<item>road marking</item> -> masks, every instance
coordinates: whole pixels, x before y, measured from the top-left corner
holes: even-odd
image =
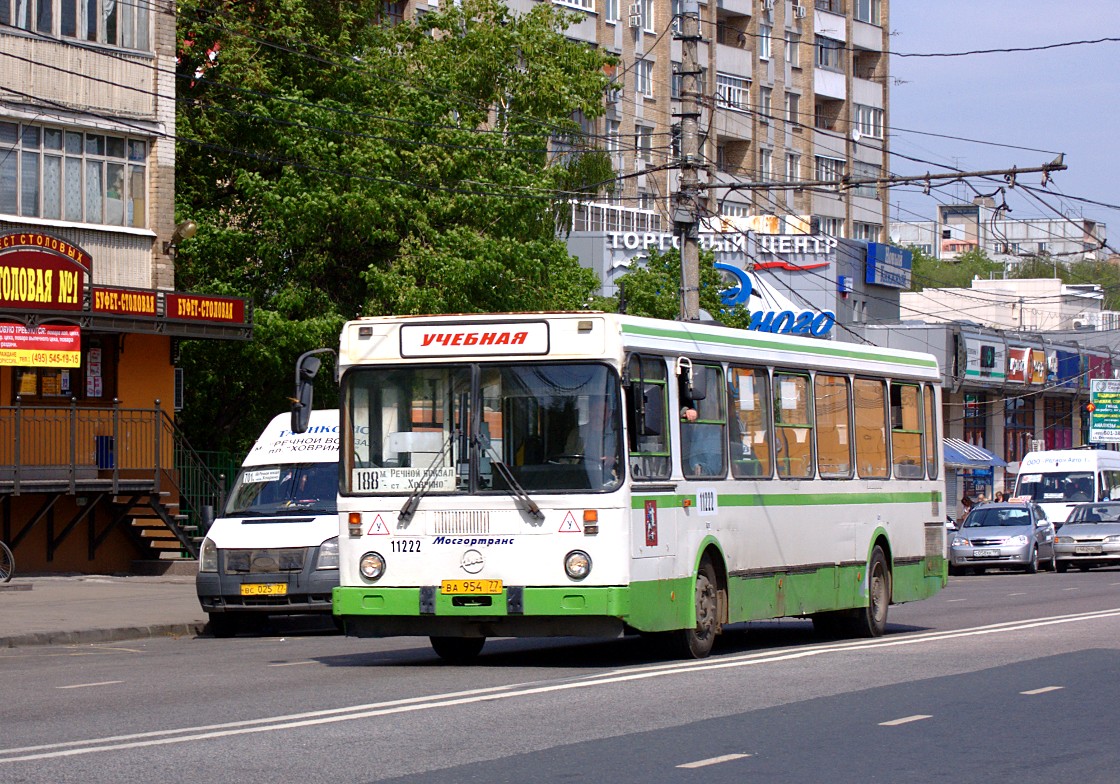
[[[318,662],[314,660],[306,660],[302,661],[272,663],[266,666],[273,667],[282,667],[303,665],[312,664],[317,664]]]
[[[1064,687],[1058,686],[1049,686],[1047,687],[1043,687],[1036,689],[1020,692],[1021,695],[1026,695],[1031,696],[1050,692],[1064,689]]]
[[[1080,589],[1076,587],[1071,587],[1063,589],[1065,591],[1075,591]]]
[[[111,681],[97,682],[70,685],[55,687],[59,689],[70,689],[92,687],[111,685],[122,683],[124,681],[116,680]]]
[[[949,599],[948,598],[947,603],[956,602],[962,602],[967,600],[962,598],[960,599]]]
[[[677,765],[676,767],[682,769],[694,769],[750,757],[752,755],[745,753],[733,753],[688,763]]]
[[[898,635],[887,638],[839,642],[770,651],[752,652],[711,659],[655,664],[612,670],[558,682],[530,682],[446,693],[230,722],[67,741],[24,747],[0,748],[0,764],[66,757],[192,742],[222,737],[291,730],[306,727],[469,705],[618,684],[692,673],[786,662],[833,654],[858,653],[865,650],[919,645],[973,637],[1014,633],[1045,627],[1120,617],[1120,607],[1084,613],[1045,617],[953,630]]]
[[[910,716],[879,723],[879,726],[897,726],[914,722],[931,718],[931,715],[918,714]]]

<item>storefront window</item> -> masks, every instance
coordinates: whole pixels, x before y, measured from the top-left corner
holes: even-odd
[[[1073,447],[1073,405],[1072,400],[1059,398],[1044,398],[1044,442],[1047,450],[1068,449]]]
[[[15,368],[14,395],[20,396],[22,405],[58,405],[68,402],[71,398],[92,403],[100,402],[111,403],[116,396],[117,354],[117,342],[115,336],[95,335],[82,338],[82,365],[77,368]]]

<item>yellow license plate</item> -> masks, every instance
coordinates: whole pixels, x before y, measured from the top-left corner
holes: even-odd
[[[284,596],[287,592],[287,583],[268,583],[266,584],[241,584],[239,593],[243,596]]]
[[[484,579],[477,580],[445,580],[441,582],[441,594],[475,594],[488,595],[501,594],[503,590],[502,580]]]

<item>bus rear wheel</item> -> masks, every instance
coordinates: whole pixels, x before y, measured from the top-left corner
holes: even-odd
[[[446,662],[454,664],[466,664],[471,662],[479,655],[485,644],[485,637],[441,637],[431,636],[429,641],[435,653]]]
[[[699,567],[696,580],[695,599],[696,624],[694,628],[681,630],[672,633],[674,652],[679,658],[694,659],[705,658],[710,654],[720,628],[719,615],[719,587],[715,569],[708,557],[703,559]]]

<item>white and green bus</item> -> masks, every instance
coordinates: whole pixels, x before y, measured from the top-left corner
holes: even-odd
[[[656,634],[686,657],[705,657],[724,625],[787,616],[811,617],[816,628],[835,634],[879,636],[886,627],[888,605],[929,597],[945,585],[938,367],[933,356],[850,344],[595,312],[363,318],[346,324],[340,342],[340,581],[332,606],[350,636],[428,636],[440,657],[460,662],[478,655],[487,637]],[[308,385],[319,362],[299,368],[294,428],[310,408]]]

